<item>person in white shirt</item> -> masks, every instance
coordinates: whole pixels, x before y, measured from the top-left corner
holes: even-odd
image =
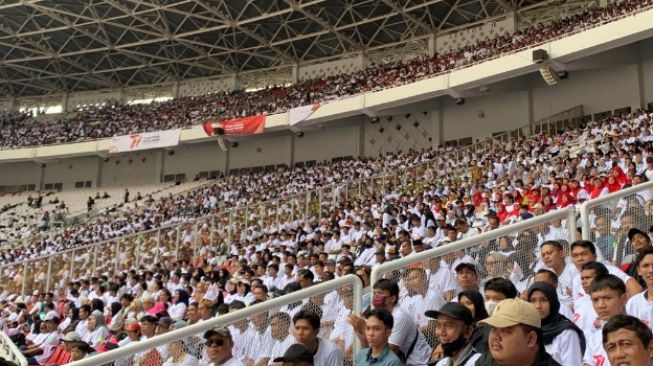
[[[574,277],[579,275],[578,269],[576,269],[573,265],[566,263],[563,246],[559,241],[553,240],[548,240],[541,244],[540,249],[542,260],[548,269],[552,270],[558,277],[558,298],[563,306],[571,307],[573,303],[572,282]]]
[[[283,356],[284,353],[295,341],[294,337],[290,334],[289,324],[291,323],[291,318],[287,313],[281,312],[273,314],[270,318],[270,326],[272,339],[271,346],[267,355],[264,356],[256,365],[264,365],[270,363],[275,359]]]
[[[213,365],[232,366],[246,366],[241,361],[232,355],[232,348],[234,345],[229,329],[225,327],[219,327],[221,328],[212,329],[205,332],[204,337],[206,346],[202,360]]]
[[[293,316],[293,335],[297,342],[305,346],[314,356],[314,366],[343,366],[344,359],[343,353],[335,343],[324,338],[318,337],[321,321],[319,315],[312,311],[308,310],[301,310]]]
[[[649,246],[640,253],[636,261],[637,271],[646,283],[647,289],[630,298],[626,306],[626,313],[637,318],[650,328],[653,327],[653,295],[650,291],[653,287],[653,247]]]
[[[546,350],[556,361],[562,365],[579,365],[582,361],[585,348],[585,339],[582,331],[570,320],[566,317],[560,314],[559,309],[561,306],[555,287],[548,283],[544,282],[536,282],[529,288],[527,298],[530,303],[534,305],[539,315],[542,320],[541,325],[544,346]]]
[[[596,277],[589,286],[589,293],[595,310],[598,317],[594,324],[593,329],[585,331],[587,345],[583,360],[584,365],[595,366],[608,366],[609,362],[603,344],[603,336],[602,331],[604,326],[608,320],[615,316],[625,314],[625,308],[627,300],[625,284],[616,275],[609,274]]]

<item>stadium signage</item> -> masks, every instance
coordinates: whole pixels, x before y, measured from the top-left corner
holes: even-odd
[[[122,136],[117,136],[112,138],[109,150],[110,154],[129,152],[143,150],[177,146],[179,142],[181,134],[181,129],[175,129],[173,130],[168,130],[155,132],[141,133]]]
[[[242,136],[262,133],[264,131],[266,119],[266,115],[259,115],[255,116],[240,118],[224,121],[208,121],[202,124],[202,128],[207,136],[223,135],[228,136]]]

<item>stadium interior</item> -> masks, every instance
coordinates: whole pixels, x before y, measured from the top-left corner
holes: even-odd
[[[283,365],[417,365],[617,365],[622,358],[652,361],[653,294],[653,181],[653,2],[649,0],[416,0],[152,1],[130,0],[7,0],[0,3],[0,359],[12,365],[134,366]],[[633,331],[644,344],[639,354],[622,355],[610,338],[617,329]],[[524,336],[504,348],[498,330],[525,324]],[[388,332],[380,347],[368,328],[379,319]],[[453,338],[442,326],[443,318],[469,328]],[[603,305],[597,294],[618,299]],[[540,342],[526,343],[532,333]]]

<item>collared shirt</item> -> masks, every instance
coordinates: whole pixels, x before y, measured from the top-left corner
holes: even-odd
[[[369,348],[361,349],[356,355],[354,365],[359,366],[371,365],[380,366],[398,366],[402,365],[401,361],[395,353],[391,351],[389,346],[387,344],[386,346],[378,357],[372,357],[371,353],[373,349]]]

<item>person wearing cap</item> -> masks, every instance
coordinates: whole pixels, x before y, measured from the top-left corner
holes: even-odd
[[[166,316],[162,316],[164,317],[159,318],[156,324],[156,328],[155,333],[157,336],[169,332],[171,326],[173,321],[170,317]]]
[[[314,356],[307,347],[301,344],[297,343],[291,345],[285,352],[282,357],[278,357],[273,359],[273,363],[280,363],[284,366],[314,366]]]
[[[57,316],[53,316],[44,321],[45,325],[41,328],[42,332],[38,337],[34,338],[34,342],[29,344],[27,347],[21,350],[22,354],[27,360],[29,365],[44,365],[54,352],[59,343],[59,338],[60,338],[58,330],[59,319]]]
[[[373,365],[378,366],[400,366],[402,363],[398,356],[393,352],[389,345],[388,340],[391,334],[394,323],[392,315],[387,309],[374,309],[366,313],[365,328],[365,335],[368,347],[360,350],[355,356],[353,364],[356,365],[369,366]]]
[[[232,349],[234,345],[231,334],[228,328],[224,327],[218,327],[220,328],[211,329],[205,332],[204,337],[205,350],[203,360],[209,362],[213,365],[218,366],[244,366],[246,365],[232,354]]]
[[[603,328],[603,345],[611,365],[648,366],[653,364],[653,335],[650,328],[644,323],[635,317],[623,315],[617,315],[609,320]]]
[[[427,318],[434,319],[435,335],[440,343],[444,357],[437,362],[436,366],[472,366],[481,355],[474,349],[471,340],[474,329],[474,319],[470,310],[465,306],[459,303],[451,302],[443,305],[439,310],[431,310],[424,313]]]
[[[457,264],[455,268],[456,278],[456,282],[458,287],[458,291],[477,291],[484,292],[479,290],[479,280],[478,271],[475,265],[471,263],[465,262]]]
[[[608,362],[607,355],[603,346],[602,330],[607,321],[613,317],[619,315],[625,315],[625,307],[627,302],[626,289],[624,282],[616,276],[609,274],[596,277],[589,286],[589,293],[597,318],[589,329],[584,329],[587,344],[585,353],[583,359],[584,365],[595,366],[600,366],[604,365]]]
[[[509,366],[561,366],[545,350],[542,342],[541,319],[533,305],[522,300],[514,299],[507,299],[500,302],[492,315],[488,318],[479,322],[480,325],[491,327],[488,340],[488,345],[490,352],[483,354],[476,363],[477,366],[488,366],[492,365]]]
[[[314,365],[319,366],[342,366],[344,361],[343,357],[343,353],[337,345],[331,341],[318,336],[320,329],[321,320],[319,315],[312,311],[308,310],[301,310],[293,316],[293,335],[296,341],[306,347],[314,356]]]
[[[141,340],[141,330],[139,322],[133,318],[127,318],[125,322],[123,329],[127,336],[118,342],[118,347],[122,347],[133,342],[137,342]]]
[[[650,292],[653,288],[653,247],[649,246],[639,253],[635,262],[635,265],[639,274],[644,281],[646,290],[639,293],[631,297],[628,301],[626,307],[626,313],[639,319],[650,327],[653,326],[653,293]]]

